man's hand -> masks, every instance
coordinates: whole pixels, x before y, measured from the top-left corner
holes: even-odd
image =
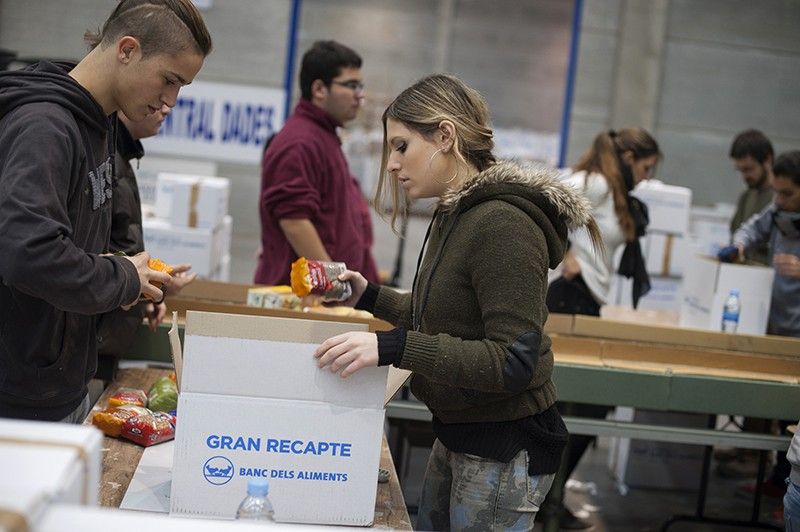
[[[197,277],[197,272],[189,274],[187,273],[191,268],[191,264],[187,263],[183,263],[175,265],[170,265],[173,270],[172,277],[169,282],[162,287],[164,292],[165,296],[175,296],[187,285],[194,281]]]
[[[146,309],[146,316],[148,320],[148,324],[151,331],[155,332],[158,326],[162,323],[166,313],[167,308],[164,302],[158,304],[148,303]]]
[[[140,294],[147,297],[153,301],[160,301],[164,298],[161,290],[149,282],[154,281],[164,284],[169,283],[171,276],[166,273],[153,270],[148,267],[148,262],[150,259],[150,254],[146,251],[132,256],[125,256],[124,258],[131,261],[136,268],[139,277],[140,285]],[[138,301],[138,297],[134,301],[126,303],[125,306],[130,306],[134,304]]]
[[[773,258],[773,264],[777,272],[781,275],[787,277],[800,278],[800,259],[798,256],[790,254],[775,254]]]

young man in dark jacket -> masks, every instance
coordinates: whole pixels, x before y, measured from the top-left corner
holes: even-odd
[[[127,257],[103,255],[108,250],[113,173],[114,137],[109,116],[119,110],[138,121],[165,105],[174,106],[179,88],[194,79],[212,45],[202,18],[189,0],[122,0],[104,24],[97,47],[75,66],[43,62],[22,71],[0,73],[0,292],[0,417],[79,422],[89,409],[87,386],[96,369],[96,315],[137,302],[141,294],[158,301],[163,295],[150,281],[169,282],[169,276],[147,268],[148,254]]]

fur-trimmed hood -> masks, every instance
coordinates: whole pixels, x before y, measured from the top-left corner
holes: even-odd
[[[479,197],[482,202],[488,197],[508,194],[510,189],[504,185],[518,185],[510,188],[526,197],[540,196],[546,199],[568,229],[577,229],[587,224],[591,218],[591,205],[581,192],[560,180],[556,170],[542,164],[521,165],[512,161],[500,161],[477,175],[465,184],[462,188],[448,192],[438,204],[443,210],[451,211],[465,204],[472,204]]]

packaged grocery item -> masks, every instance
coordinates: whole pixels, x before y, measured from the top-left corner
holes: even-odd
[[[129,418],[133,416],[149,414],[149,410],[141,406],[131,405],[128,404],[117,407],[108,408],[103,411],[95,413],[92,419],[92,424],[98,428],[106,435],[112,437],[119,437],[121,433],[124,422]]]
[[[292,292],[292,287],[284,285],[276,286],[262,286],[249,288],[247,296],[247,305],[255,307],[265,308],[295,310],[302,310],[303,304],[302,300]]]
[[[178,392],[176,383],[168,376],[159,379],[152,385],[148,393],[148,401],[147,405],[150,410],[155,411],[168,412],[177,408]]]
[[[152,412],[148,411],[138,415],[132,416],[125,420],[122,426],[121,435],[124,438],[146,447],[159,443],[170,440],[174,438],[176,420],[175,416],[165,412]]]
[[[147,402],[147,396],[143,390],[128,388],[121,388],[108,399],[108,407],[115,407],[128,404],[145,407]]]
[[[150,269],[166,273],[172,275],[174,269],[159,259],[151,258],[148,262],[148,266]],[[157,288],[161,289],[162,283],[157,281],[152,280],[150,283]],[[144,296],[148,299],[153,299],[146,295]]]
[[[290,276],[292,289],[295,295],[302,297],[312,294],[320,295],[323,301],[345,301],[353,294],[350,282],[338,280],[338,276],[346,271],[346,264],[339,262],[308,260],[302,257],[292,264]]]

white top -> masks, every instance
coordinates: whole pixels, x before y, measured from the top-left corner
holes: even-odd
[[[598,173],[589,174],[587,179],[586,171],[579,171],[566,178],[565,182],[581,190],[592,205],[592,213],[599,227],[605,249],[605,257],[594,252],[588,233],[585,229],[570,232],[569,237],[571,245],[570,251],[573,252],[581,268],[581,275],[596,301],[602,305],[607,303],[609,294],[611,279],[614,272],[613,261],[614,253],[620,245],[625,244],[625,238],[614,210],[613,195],[605,177]]]

